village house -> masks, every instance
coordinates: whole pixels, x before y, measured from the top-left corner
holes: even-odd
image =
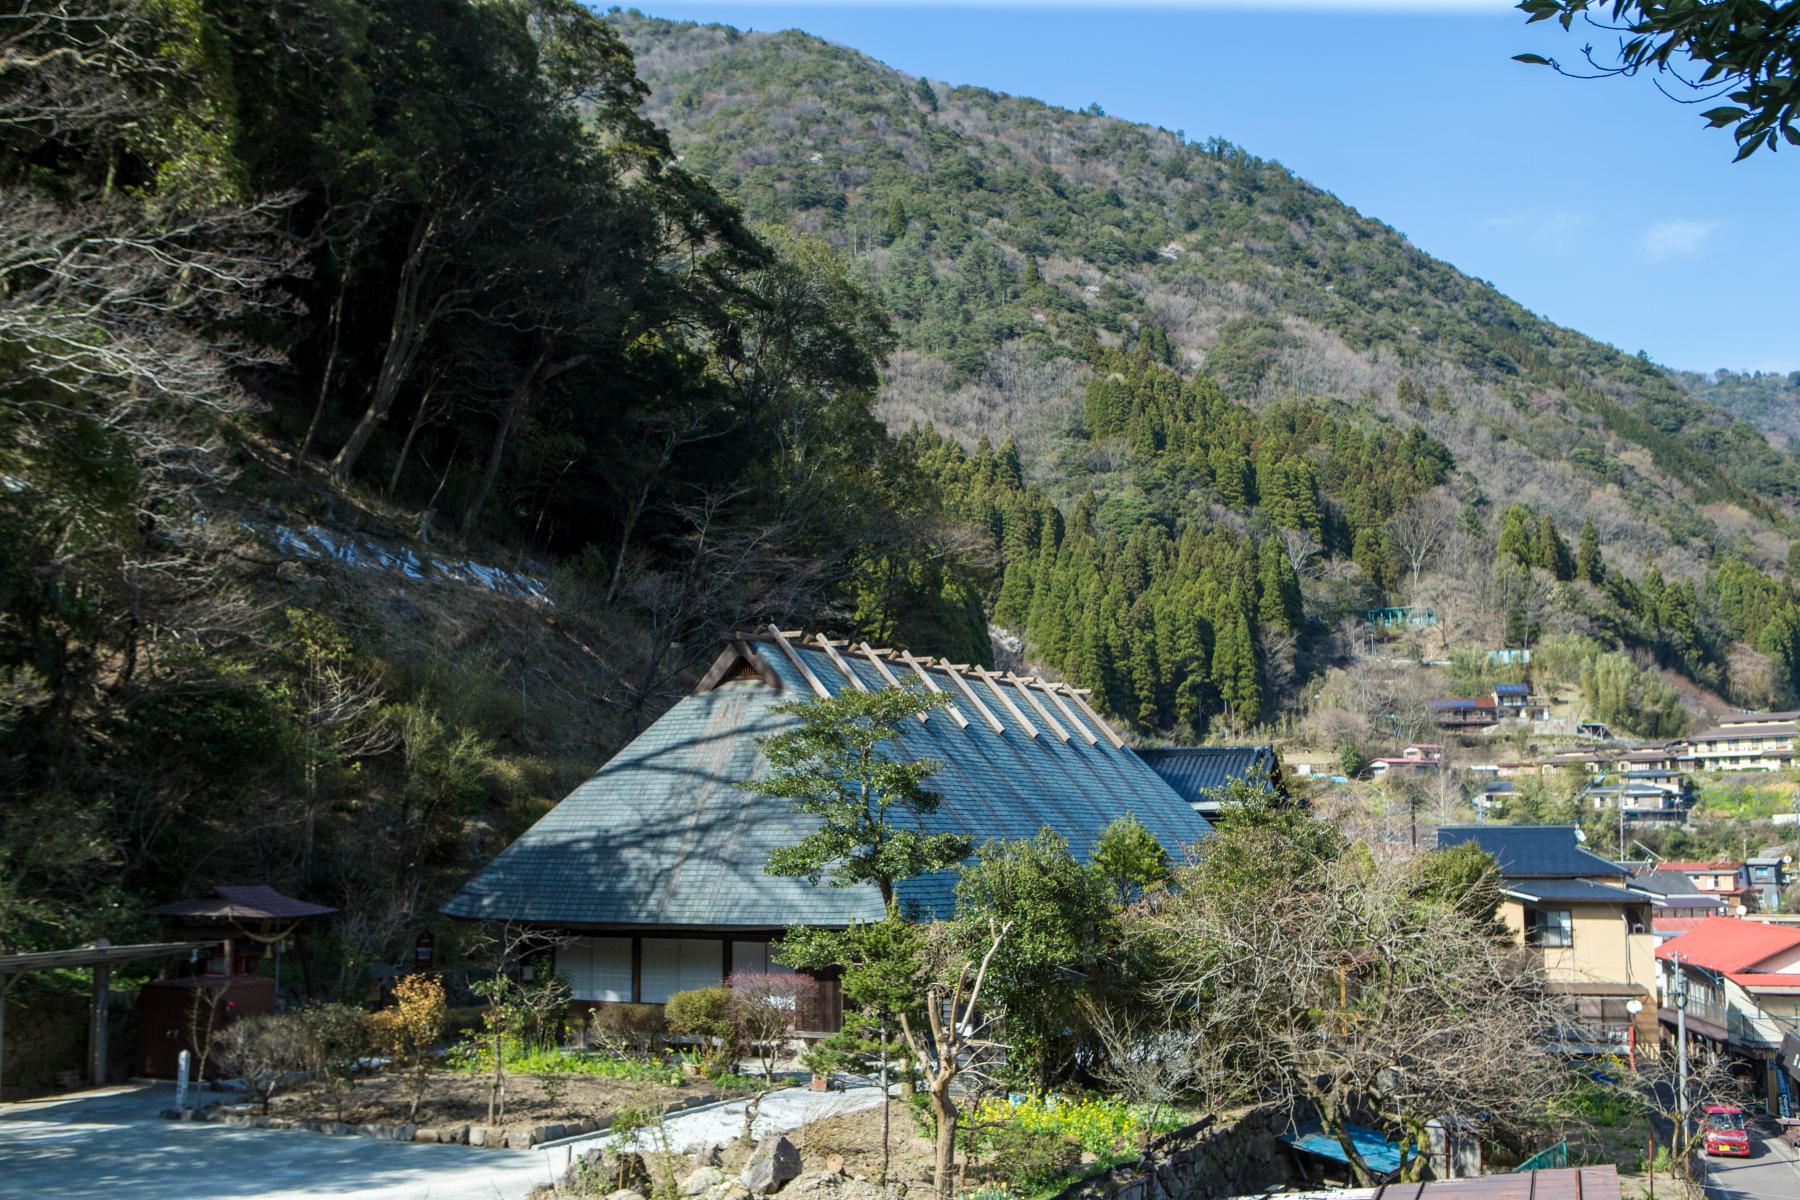
[[[1677,746],[1679,767],[1701,771],[1771,771],[1787,768],[1793,764],[1796,737],[1800,732],[1800,712],[1745,714],[1722,720],[1713,728],[1691,736]]]
[[[1792,1105],[1794,1076],[1800,1073],[1795,1051],[1800,1050],[1800,929],[1718,916],[1699,923],[1694,928],[1661,944],[1655,952],[1663,971],[1659,1019],[1672,1035],[1680,1023],[1675,1005],[1677,987],[1685,984],[1687,1037],[1738,1063],[1750,1074],[1768,1106],[1778,1112],[1784,1097]]]
[[[1613,769],[1621,773],[1640,771],[1656,771],[1680,775],[1680,753],[1672,744],[1639,747],[1617,753],[1613,760]]]
[[[1062,684],[774,629],[733,637],[697,686],[468,882],[443,908],[451,917],[505,921],[566,935],[555,960],[582,1005],[624,1002],[660,1004],[677,992],[718,984],[733,972],[769,970],[772,944],[793,924],[839,928],[885,915],[875,885],[845,887],[764,873],[770,853],[812,832],[817,818],[793,813],[786,801],[740,788],[769,770],[758,739],[795,726],[799,718],[773,711],[781,702],[899,686],[945,694],[951,703],[905,721],[893,751],[903,758],[934,758],[943,764],[927,784],[943,801],[924,826],[985,841],[1030,838],[1046,827],[1064,836],[1077,857],[1088,858],[1101,831],[1117,817],[1132,813],[1176,859],[1211,832],[1207,819],[1094,711],[1083,691]],[[946,917],[955,905],[953,870],[900,882],[897,902],[923,916]],[[828,977],[808,1027],[828,1031],[841,1025],[841,997]],[[1273,765],[1267,751],[1210,759],[1222,784],[1237,771]]]
[[[1652,896],[1629,886],[1630,870],[1581,847],[1577,826],[1479,826],[1442,827],[1437,835],[1440,850],[1472,841],[1496,859],[1502,879],[1500,919],[1525,946],[1536,948],[1551,986],[1573,998],[1586,1042],[1572,1048],[1580,1051],[1623,1051],[1634,1045],[1653,1046],[1656,1028],[1654,1009],[1656,972],[1651,924]]]
[[[1442,747],[1436,744],[1426,743],[1406,746],[1400,756],[1386,756],[1373,759],[1367,764],[1367,771],[1371,778],[1401,778],[1437,772],[1440,765]]]
[[[1730,912],[1740,905],[1753,912],[1755,896],[1751,894],[1743,864],[1730,861],[1668,861],[1660,864],[1658,870],[1677,873],[1686,876],[1697,891],[1716,897]]]
[[[1728,914],[1729,904],[1718,896],[1700,891],[1684,873],[1661,869],[1656,864],[1643,864],[1636,867],[1629,886],[1652,896],[1653,909],[1653,930],[1660,940],[1686,931],[1695,921]]]
[[[1744,880],[1756,900],[1754,910],[1762,912],[1774,912],[1781,909],[1783,892],[1794,881],[1792,870],[1794,858],[1790,847],[1779,845],[1763,848],[1744,862]]]
[[[1497,705],[1493,699],[1441,699],[1428,701],[1428,708],[1439,727],[1447,732],[1464,733],[1487,728],[1497,724],[1500,718]]]

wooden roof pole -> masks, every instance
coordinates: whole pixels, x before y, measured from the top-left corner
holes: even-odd
[[[845,676],[857,691],[865,693],[870,692],[868,687],[840,655],[832,642],[821,633],[815,637],[816,644],[823,649],[832,662]]]
[[[1067,689],[1072,698],[1082,711],[1098,728],[1115,749],[1123,749],[1125,745],[1123,740],[1110,725],[1093,710],[1080,690]]]
[[[995,733],[1004,733],[1006,727],[980,699],[969,686],[960,667],[949,663],[940,663],[942,668],[972,705],[985,719]]]
[[[1036,738],[1040,735],[1037,729],[1005,691],[996,677],[984,668],[977,665],[970,669],[986,683],[995,696],[1020,724],[1031,738]]]
[[[943,689],[931,678],[928,671],[910,652],[903,650],[899,652],[901,659],[916,673],[929,692],[942,693]],[[946,706],[946,711],[961,729],[968,729],[968,721],[952,703]]]
[[[1098,738],[1069,707],[1049,682],[1039,678],[1035,682],[1052,701],[1074,730],[1078,733],[1091,745],[1097,744]]]
[[[830,693],[804,662],[788,639],[787,635],[773,625],[769,625],[767,633],[777,644],[791,663],[820,698],[829,698]]]
[[[1030,681],[1009,672],[1007,679],[1023,696],[1051,731],[1063,742],[1068,742],[1070,735],[1031,691],[1029,685]]]
[[[889,686],[898,688],[902,686],[899,680],[878,652],[865,641],[860,647],[860,651],[883,678]],[[927,713],[922,710],[914,714],[919,723],[925,724],[928,720]]]

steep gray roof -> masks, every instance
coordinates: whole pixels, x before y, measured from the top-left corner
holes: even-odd
[[[921,688],[926,678],[951,696],[953,706],[904,723],[895,751],[902,758],[932,757],[944,763],[928,784],[944,801],[925,826],[983,840],[1028,838],[1046,826],[1064,835],[1077,856],[1087,858],[1100,831],[1115,817],[1131,811],[1175,856],[1210,833],[1210,825],[1089,712],[1078,695],[1054,685],[978,674],[853,648],[758,636],[738,639],[694,694],[685,697],[474,877],[443,908],[451,916],[576,926],[674,926],[771,929],[798,923],[836,926],[883,916],[874,886],[841,888],[763,873],[769,853],[817,828],[816,819],[791,813],[784,801],[745,791],[737,783],[765,775],[767,765],[756,741],[796,721],[772,710],[780,702],[853,687],[852,677],[871,690],[890,685],[886,675]],[[953,908],[954,871],[901,883],[899,900],[936,916]]]
[[[1252,779],[1261,776],[1265,782],[1272,782],[1278,769],[1278,761],[1272,746],[1237,746],[1143,748],[1137,753],[1152,769],[1198,812],[1209,817],[1216,815],[1219,805],[1215,792],[1237,779]]]

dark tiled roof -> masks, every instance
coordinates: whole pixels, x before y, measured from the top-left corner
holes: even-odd
[[[1174,791],[1201,813],[1210,816],[1218,811],[1218,800],[1212,793],[1237,779],[1272,778],[1279,767],[1273,747],[1265,746],[1169,747],[1140,749],[1137,753]]]
[[[846,646],[835,658],[814,643],[789,642],[805,673],[773,639],[742,639],[762,670],[714,670],[723,682],[682,699],[463,887],[443,910],[465,918],[501,917],[544,924],[774,929],[797,923],[836,926],[883,916],[874,885],[845,888],[764,874],[769,853],[815,829],[817,819],[791,813],[785,801],[745,791],[735,785],[767,772],[756,739],[792,726],[796,719],[771,711],[778,702],[814,696],[812,679],[833,694],[850,687],[847,670],[871,690],[888,686],[882,668]],[[1086,858],[1103,827],[1130,811],[1175,855],[1207,836],[1211,827],[1129,748],[1117,747],[1073,696],[963,672],[960,678],[1003,727],[996,732],[946,668],[935,664],[925,670],[955,705],[903,723],[897,753],[904,758],[935,757],[944,764],[928,783],[944,803],[924,825],[985,840],[1027,838],[1048,826],[1067,838],[1075,855]],[[953,871],[901,883],[898,899],[940,916],[953,908]],[[911,665],[892,657],[882,665],[911,687],[919,680]],[[998,696],[1005,694],[1039,733],[1033,738]],[[1031,704],[1035,698],[1052,715],[1049,721]]]
[[[1428,708],[1437,711],[1469,711],[1494,709],[1495,705],[1492,699],[1451,698],[1428,701]]]
[[[1535,901],[1548,902],[1583,903],[1643,904],[1651,902],[1651,897],[1628,889],[1576,878],[1520,879],[1505,888],[1511,894]]]
[[[1501,683],[1494,685],[1493,691],[1496,695],[1505,696],[1527,696],[1531,693],[1529,685],[1524,683]]]
[[[1446,848],[1473,841],[1495,858],[1503,877],[1509,880],[1525,878],[1623,876],[1630,874],[1627,869],[1582,848],[1577,840],[1575,826],[1526,826],[1482,825],[1477,826],[1443,827],[1438,832],[1438,848]]]
[[[268,885],[221,885],[204,897],[175,902],[147,910],[147,915],[243,919],[294,919],[335,913],[336,909],[289,897]]]

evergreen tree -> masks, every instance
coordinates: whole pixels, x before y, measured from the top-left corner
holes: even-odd
[[[1227,610],[1217,625],[1218,631],[1211,667],[1211,674],[1228,713],[1239,727],[1246,728],[1256,724],[1261,715],[1262,695],[1251,627],[1240,596],[1234,594],[1227,602]]]
[[[901,195],[896,192],[891,198],[888,206],[886,219],[882,233],[883,245],[891,245],[904,237],[907,227],[907,214]]]
[[[886,687],[873,692],[848,691],[832,696],[775,705],[775,713],[798,719],[795,727],[758,741],[772,768],[767,778],[743,783],[744,789],[788,800],[794,812],[820,817],[818,830],[769,854],[768,874],[800,876],[842,887],[875,883],[886,906],[893,905],[895,883],[956,864],[969,855],[970,840],[955,834],[923,832],[921,819],[936,811],[942,799],[925,785],[942,763],[928,758],[901,761],[887,748],[895,742],[899,723],[930,707],[942,707],[947,696]]]
[[[1566,542],[1561,536],[1549,516],[1545,515],[1540,520],[1537,538],[1535,545],[1535,565],[1551,573],[1559,582],[1574,579],[1575,560]]]
[[[1576,563],[1577,577],[1598,587],[1605,579],[1605,568],[1597,533],[1591,517],[1584,522],[1580,537]]]

